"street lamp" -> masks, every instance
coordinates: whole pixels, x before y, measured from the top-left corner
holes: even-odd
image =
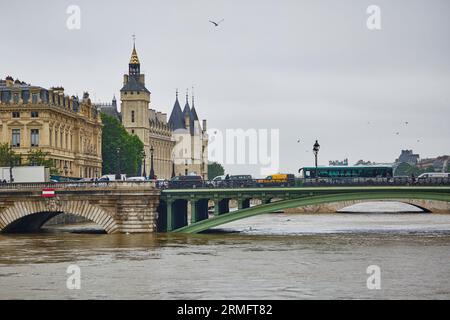
[[[152,145],[150,149],[151,156],[151,160],[150,175],[150,180],[154,180],[155,179],[154,166],[154,160],[153,162],[154,154],[154,149]]]
[[[116,180],[121,180],[120,167],[120,147],[117,147],[116,150],[116,158],[117,162],[116,169]]]
[[[144,150],[143,155],[143,172],[142,174],[145,179],[147,177],[146,170],[146,154]]]
[[[173,153],[172,156],[172,171],[171,178],[174,178],[175,176],[175,158]]]
[[[318,181],[318,154],[320,147],[320,143],[319,145],[318,140],[316,140],[315,144],[313,146],[313,152],[315,156],[315,173],[316,181]]]

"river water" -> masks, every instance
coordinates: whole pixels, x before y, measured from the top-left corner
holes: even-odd
[[[79,234],[57,231],[28,235],[0,235],[0,299],[6,299],[338,299],[450,299],[450,215],[416,214],[380,214],[376,213],[356,214],[278,214],[274,213],[234,222],[207,234],[195,235],[131,235]],[[80,289],[69,290],[66,283],[69,276],[67,269],[71,264],[80,267]],[[367,268],[374,265],[380,269],[379,289],[368,289],[367,282],[368,277]]]

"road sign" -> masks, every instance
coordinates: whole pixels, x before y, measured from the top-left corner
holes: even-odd
[[[47,198],[55,197],[56,196],[55,191],[55,189],[47,188],[43,189],[42,190],[42,197]]]

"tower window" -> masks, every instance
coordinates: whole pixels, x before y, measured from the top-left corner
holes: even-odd
[[[39,116],[39,115],[38,111],[32,111],[31,113],[31,117],[34,118],[38,118]]]
[[[131,111],[131,122],[134,123],[135,121],[135,111]]]
[[[20,118],[20,112],[12,112],[12,118]]]

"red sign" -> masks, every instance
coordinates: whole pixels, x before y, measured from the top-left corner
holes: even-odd
[[[42,190],[42,197],[47,198],[54,197],[56,196],[55,191],[55,189],[54,189],[47,188]]]

